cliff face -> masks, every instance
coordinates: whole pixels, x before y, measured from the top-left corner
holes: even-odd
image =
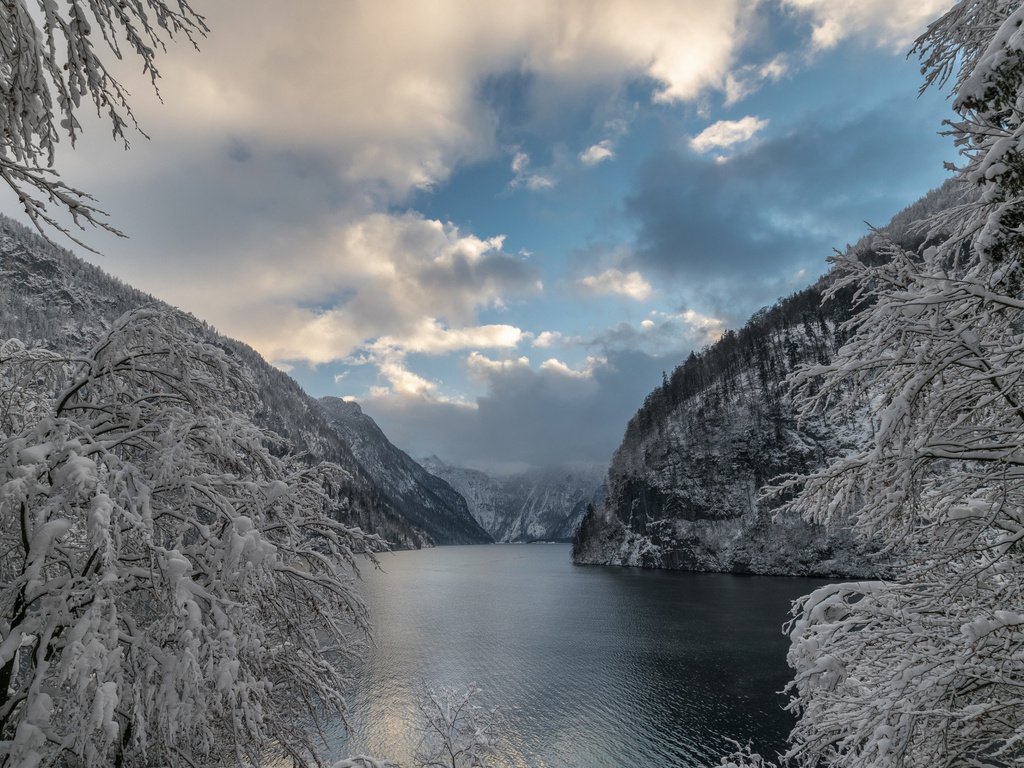
[[[867,576],[878,569],[866,546],[846,530],[827,530],[792,516],[776,516],[777,502],[761,498],[761,490],[778,475],[807,472],[869,438],[870,426],[866,419],[836,431],[813,419],[798,424],[785,387],[785,377],[801,363],[826,363],[844,341],[840,325],[854,312],[852,295],[841,294],[822,307],[822,295],[830,279],[827,275],[815,285],[755,314],[740,332],[729,331],[716,343],[689,358],[648,398],[630,422],[608,470],[607,501],[587,514],[574,539],[573,558],[576,563],[625,565],[686,570],[801,575]],[[887,229],[892,240],[913,248],[924,238],[910,224],[949,204],[955,193],[947,184],[898,215]],[[865,259],[878,258],[870,237],[855,246]]]
[[[250,347],[207,328],[207,338],[241,360],[260,397],[262,407],[256,421],[287,439],[297,454],[305,454],[311,461],[333,461],[346,471],[347,478],[331,490],[341,504],[339,513],[346,522],[382,536],[398,549],[466,541],[466,533],[453,526],[449,539],[449,514],[465,524],[468,514],[458,500],[450,498],[452,505],[418,513],[393,493],[388,477],[381,482],[355,456],[345,436],[332,426],[328,415],[317,401],[307,395],[292,378],[268,364]],[[73,351],[91,344],[121,313],[145,305],[166,305],[112,277],[41,238],[24,227],[0,215],[0,338],[17,337],[28,343],[40,343],[58,351]],[[476,540],[487,540],[486,534],[468,520]]]
[[[775,519],[774,505],[759,498],[760,490],[770,479],[784,473],[804,471],[821,464],[824,458],[852,446],[859,435],[859,425],[852,424],[847,434],[827,433],[806,422],[798,428],[789,403],[766,397],[748,377],[742,375],[730,383],[737,391],[686,399],[651,431],[638,430],[616,453],[609,472],[607,503],[590,511],[574,540],[574,560],[579,563],[598,563],[702,571],[804,575],[867,576],[874,570],[867,553],[847,530],[827,530],[790,515]]]
[[[495,540],[501,542],[569,541],[584,515],[588,505],[601,503],[604,496],[602,469],[569,467],[536,469],[508,476],[493,476],[477,470],[448,465],[434,456],[421,461],[427,470],[450,483],[466,500],[472,515]]]
[[[820,292],[812,288],[765,316],[758,325],[727,337],[703,355],[690,359],[631,422],[609,469],[607,502],[587,515],[574,542],[574,561],[688,570],[778,574],[861,576],[872,572],[871,562],[849,532],[827,530],[789,515],[774,520],[774,505],[758,498],[762,488],[774,476],[818,467],[826,458],[854,446],[863,426],[851,423],[846,433],[827,432],[814,422],[797,425],[792,406],[782,390],[781,377],[799,362],[826,359],[835,348],[834,318],[795,307],[816,303]]]

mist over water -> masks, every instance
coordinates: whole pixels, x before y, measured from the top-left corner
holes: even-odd
[[[500,765],[537,767],[692,766],[718,762],[716,758],[732,748],[728,740],[749,741],[765,755],[782,750],[793,718],[781,709],[786,700],[779,692],[790,677],[785,658],[788,643],[781,633],[791,600],[815,588],[821,580],[680,573],[571,565],[568,545],[454,546],[384,555],[382,572],[364,572],[363,591],[371,611],[375,642],[359,675],[359,686],[350,698],[352,732],[347,738],[339,725],[332,747],[337,756],[362,753],[394,759],[409,767],[418,737],[415,702],[424,684],[464,687],[474,680],[484,691],[481,703],[499,708]]]

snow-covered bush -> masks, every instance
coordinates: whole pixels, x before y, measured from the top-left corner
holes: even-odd
[[[418,768],[488,768],[494,764],[490,760],[495,754],[495,710],[485,708],[475,701],[483,691],[472,682],[464,692],[451,687],[427,688],[418,703],[421,719],[422,736],[416,750],[415,759]]]
[[[365,632],[365,610],[352,586],[357,555],[377,546],[376,540],[335,521],[322,483],[338,468],[311,467],[273,455],[274,436],[254,427],[248,417],[254,404],[243,369],[225,352],[204,342],[199,328],[177,313],[143,309],[121,317],[87,354],[67,358],[9,341],[0,347],[0,766],[137,766],[254,765],[275,755],[314,765],[317,722],[343,713],[342,687]]]

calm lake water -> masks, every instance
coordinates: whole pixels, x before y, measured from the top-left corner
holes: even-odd
[[[780,750],[792,722],[779,692],[790,677],[785,661],[787,642],[780,632],[791,600],[824,582],[808,579],[673,573],[620,568],[572,566],[568,545],[495,545],[452,547],[390,554],[382,557],[383,572],[364,572],[363,588],[375,630],[375,647],[368,654],[357,691],[350,697],[352,734],[334,733],[336,756],[361,753],[392,758],[409,767],[418,737],[415,702],[424,684],[464,687],[474,680],[484,691],[480,702],[499,709],[501,765],[562,768],[612,768],[616,766],[693,766],[718,763],[716,758],[730,749],[727,739],[750,741],[766,755]]]

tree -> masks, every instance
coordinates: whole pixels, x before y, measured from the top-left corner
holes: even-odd
[[[916,252],[888,244],[881,259],[860,260],[854,252],[835,259],[837,279],[830,290],[854,289],[861,308],[844,328],[851,336],[830,364],[800,369],[792,384],[805,414],[818,410],[839,420],[868,418],[864,447],[807,476],[787,478],[778,491],[796,494],[784,507],[826,524],[851,515],[860,531],[885,544],[898,563],[891,581],[826,585],[796,604],[790,625],[791,709],[799,715],[786,760],[800,766],[1004,767],[1024,760],[1024,334],[1024,8],[1005,0],[961,0],[916,42],[928,86],[955,80],[954,108],[960,116],[948,127],[966,161],[959,178],[981,193],[923,224],[924,242]]]
[[[44,226],[55,228],[78,242],[54,217],[47,204],[64,209],[78,227],[88,224],[121,234],[106,222],[88,194],[63,184],[53,169],[56,145],[62,134],[74,145],[82,128],[76,116],[84,101],[90,101],[98,114],[108,119],[114,138],[128,144],[125,129],[136,124],[126,91],[109,69],[101,55],[122,59],[125,52],[138,56],[155,89],[159,75],[156,65],[157,51],[165,49],[166,40],[181,35],[193,43],[207,31],[204,20],[183,0],[68,0],[64,10],[53,0],[9,0],[0,7],[0,55],[3,61],[0,92],[0,178],[13,189],[32,223],[45,235]]]
[[[223,763],[256,765],[269,755],[287,755],[298,765],[319,764],[314,741],[321,718],[344,715],[343,687],[366,630],[366,611],[352,587],[357,555],[375,549],[380,542],[336,521],[322,484],[338,467],[304,465],[286,457],[272,434],[257,429],[249,419],[256,402],[239,361],[203,340],[201,326],[178,313],[144,309],[124,315],[84,356],[68,358],[8,340],[0,349],[0,766],[191,766]]]
[[[423,722],[421,739],[417,747],[415,757],[418,768],[488,768],[493,764],[488,761],[495,753],[495,711],[485,709],[474,701],[483,692],[472,682],[464,692],[452,688],[426,689],[418,705]]]

